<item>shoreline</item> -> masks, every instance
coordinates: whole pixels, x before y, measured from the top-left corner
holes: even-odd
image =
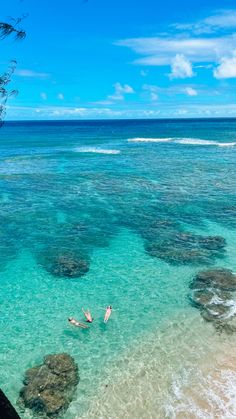
[[[236,409],[227,393],[231,386],[236,390],[236,357],[233,353],[233,347],[236,342],[236,336],[218,335],[210,324],[204,322],[198,313],[189,318],[189,313],[182,312],[172,320],[165,320],[160,328],[146,336],[139,343],[137,347],[131,348],[124,354],[120,354],[111,366],[106,366],[106,370],[103,375],[109,377],[98,389],[97,393],[90,402],[87,411],[81,415],[76,414],[76,419],[100,418],[107,419],[117,419],[121,417],[134,419],[147,418],[147,411],[150,418],[191,419],[217,417],[212,415],[220,413],[222,418],[228,419],[232,414],[236,414]],[[75,412],[76,401],[70,410]],[[217,398],[215,409],[212,403]],[[229,415],[224,417],[225,412]],[[191,413],[195,408],[195,413]]]

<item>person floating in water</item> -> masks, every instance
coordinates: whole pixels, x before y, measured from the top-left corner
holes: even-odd
[[[85,317],[87,322],[92,323],[93,321],[92,315],[91,314],[89,310],[85,311],[84,310],[82,307],[82,311]]]
[[[111,305],[109,305],[106,309],[104,319],[104,323],[108,323],[107,322],[109,319],[112,312],[112,310],[113,310]]]
[[[87,329],[88,327],[88,326],[82,323],[81,323],[75,319],[71,317],[69,318],[68,319],[69,323],[77,327],[84,328],[82,329]]]

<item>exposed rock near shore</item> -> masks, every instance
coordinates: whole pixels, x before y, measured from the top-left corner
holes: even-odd
[[[68,407],[72,399],[74,391],[79,380],[78,368],[73,358],[69,355],[65,353],[60,354],[49,355],[44,358],[43,364],[29,369],[25,372],[24,387],[21,389],[19,402],[23,407],[31,409],[46,418],[49,417],[55,417],[60,413],[65,411]]]
[[[232,320],[236,313],[234,308],[235,304],[236,279],[236,275],[231,271],[227,269],[219,268],[221,269],[215,269],[199,272],[195,277],[190,284],[190,288],[192,291],[191,300],[194,305],[199,308],[202,316],[206,321],[213,322],[219,331],[221,331],[225,328],[229,331],[235,330],[235,326],[231,326],[228,322]]]
[[[236,291],[236,275],[231,271],[227,269],[215,269],[199,272],[194,279],[191,284],[192,289],[212,287],[220,290],[229,291]]]

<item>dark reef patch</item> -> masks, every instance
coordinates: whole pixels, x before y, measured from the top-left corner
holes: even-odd
[[[167,231],[166,233],[159,231],[156,232],[155,238],[148,237],[145,243],[145,249],[150,256],[159,258],[169,263],[176,264],[211,264],[215,258],[224,257],[224,250],[226,243],[225,238],[218,236],[204,236],[192,234],[193,233]]]
[[[89,259],[88,255],[84,252],[76,251],[72,249],[58,248],[47,248],[42,250],[38,257],[39,264],[43,266],[49,273],[57,277],[62,277],[75,278],[80,277],[86,274],[89,270]]]

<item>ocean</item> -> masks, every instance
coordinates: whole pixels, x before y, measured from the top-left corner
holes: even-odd
[[[229,419],[236,417],[236,358],[234,349],[236,341],[236,297],[234,288],[225,296],[209,286],[206,292],[215,292],[213,306],[201,305],[193,297],[193,280],[199,272],[221,268],[236,271],[236,119],[191,119],[185,120],[148,120],[7,122],[0,131],[0,328],[0,386],[19,411],[22,419],[37,418],[30,410],[20,411],[17,403],[25,372],[28,368],[40,364],[46,354],[65,352],[73,356],[79,367],[80,380],[73,400],[63,417],[67,419],[84,418],[120,419],[125,418]],[[87,330],[72,327],[67,320],[70,316],[83,322],[82,307],[91,309],[94,321]],[[103,324],[104,308],[111,304],[114,310],[108,323]]]

